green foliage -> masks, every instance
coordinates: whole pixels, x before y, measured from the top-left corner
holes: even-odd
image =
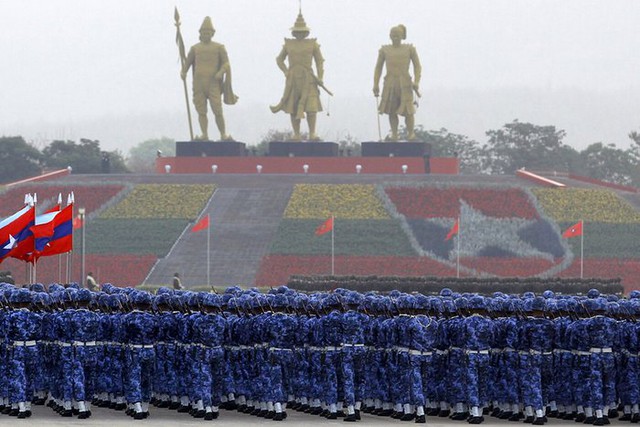
[[[450,132],[444,128],[427,131],[421,125],[416,127],[416,135],[419,140],[429,143],[432,150],[431,155],[434,157],[457,157],[460,162],[460,167],[461,173],[468,174],[476,174],[482,172],[482,164],[481,149],[479,143],[464,135],[456,134]]]
[[[80,142],[56,140],[43,149],[44,161],[45,165],[50,168],[60,169],[71,166],[74,173],[86,174],[103,173],[122,173],[127,171],[122,155],[118,150],[110,152],[100,151],[100,144],[98,140],[81,139]]]
[[[383,255],[412,256],[416,255],[399,223],[394,220],[356,220],[336,219],[334,225],[334,249],[336,255]],[[296,255],[311,254],[331,254],[331,233],[327,233],[321,236],[315,236],[315,230],[320,224],[319,220],[291,219],[283,219],[271,249],[271,254],[292,254]]]
[[[42,154],[34,147],[30,145],[20,136],[14,137],[0,137],[0,182],[6,183],[16,181],[40,174],[41,170],[40,163],[42,159]]]
[[[159,155],[158,151],[160,151],[162,156],[169,157],[175,156],[175,140],[165,137],[157,139],[150,139],[142,142],[131,148],[129,152],[129,156],[126,163],[130,171],[137,173],[152,173],[155,169],[155,160]]]
[[[125,253],[139,255],[151,254],[160,257],[165,256],[190,221],[183,219],[97,219],[87,223],[85,240],[87,244],[87,252],[93,254],[120,254]],[[81,245],[80,238],[81,233],[77,231],[74,235],[76,249],[80,249]]]
[[[585,169],[584,175],[605,181],[625,185],[640,185],[640,174],[638,169],[640,165],[637,146],[627,150],[620,149],[614,144],[610,144],[606,145],[600,142],[590,145],[580,153]]]
[[[567,170],[567,164],[571,157],[577,155],[577,152],[564,145],[562,140],[566,134],[564,130],[556,130],[555,126],[540,126],[529,123],[521,123],[516,119],[511,123],[505,124],[502,129],[486,131],[486,135],[490,138],[483,148],[483,169],[488,172],[496,174],[511,174],[521,168],[537,170]]]

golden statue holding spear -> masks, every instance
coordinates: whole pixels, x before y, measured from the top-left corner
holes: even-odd
[[[317,112],[322,111],[318,87],[323,88],[329,95],[333,94],[324,86],[323,79],[324,69],[323,65],[324,60],[320,51],[320,46],[315,39],[307,39],[310,30],[306,23],[300,11],[291,32],[294,39],[285,39],[285,44],[276,59],[277,64],[286,77],[284,93],[279,103],[270,107],[273,113],[283,111],[290,114],[293,131],[292,141],[301,141],[300,127],[302,119],[306,116],[309,130],[309,141],[319,141],[316,131]],[[315,62],[316,74],[311,65]]]
[[[200,29],[200,42],[191,47],[185,58],[184,53],[184,46],[179,27],[179,16],[176,8],[175,15],[177,30],[177,39],[182,64],[181,75],[182,80],[186,81],[187,72],[192,68],[193,78],[193,103],[198,114],[198,119],[202,135],[195,137],[196,140],[209,140],[208,131],[207,102],[211,105],[215,118],[216,124],[220,133],[220,140],[225,141],[234,140],[231,136],[226,133],[226,127],[222,107],[222,102],[228,105],[236,104],[238,98],[233,92],[231,84],[231,70],[227,53],[224,45],[211,41],[215,32],[210,17],[205,17]],[[189,113],[189,121],[191,129],[190,111]],[[185,84],[185,97],[186,95],[186,82]],[[192,140],[194,139],[191,131]]]

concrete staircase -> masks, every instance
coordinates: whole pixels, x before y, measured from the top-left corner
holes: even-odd
[[[223,187],[217,189],[209,202],[202,215],[210,214],[210,275],[209,284],[216,286],[229,286],[238,284],[248,286],[253,286],[262,257],[268,253],[272,240],[276,233],[293,188],[290,184],[266,187]],[[175,272],[179,272],[185,287],[207,285],[207,229],[195,233],[191,232],[192,224],[190,224],[164,259],[159,260],[147,277],[144,284],[170,284]]]

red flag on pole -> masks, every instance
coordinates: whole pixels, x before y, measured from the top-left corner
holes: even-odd
[[[333,216],[331,216],[319,226],[317,228],[315,231],[315,235],[318,236],[325,234],[333,230],[333,224],[334,220]]]
[[[446,241],[450,240],[453,236],[457,235],[459,230],[459,221],[457,218],[456,220],[450,231],[448,233],[445,238],[445,242]]]
[[[200,231],[209,227],[209,214],[208,214],[202,218],[199,222],[194,225],[191,231],[196,232]]]
[[[83,221],[79,216],[72,219],[72,226],[74,230],[79,229],[81,229],[83,226]]]
[[[565,230],[563,234],[562,235],[563,238],[570,238],[575,237],[582,236],[583,232],[583,224],[582,220]]]

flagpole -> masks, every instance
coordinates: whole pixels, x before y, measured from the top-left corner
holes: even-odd
[[[460,244],[461,234],[460,217],[458,217],[458,221],[457,250],[457,267],[456,272],[457,270],[457,276],[455,277],[459,278],[460,276]]]
[[[332,231],[331,229],[332,237],[332,250],[331,248],[332,254],[332,262],[331,264],[332,268],[331,272],[332,276],[335,275],[335,267],[334,242],[334,236],[335,222],[333,214],[331,217],[332,223]]]
[[[584,249],[583,251],[584,245],[584,226],[582,218],[580,221],[581,225],[581,253],[580,272],[580,276],[581,280],[583,278],[584,262]]]
[[[210,232],[211,224],[209,216],[209,214],[207,214],[208,225],[207,230],[207,286],[209,287],[211,286],[210,281]]]

